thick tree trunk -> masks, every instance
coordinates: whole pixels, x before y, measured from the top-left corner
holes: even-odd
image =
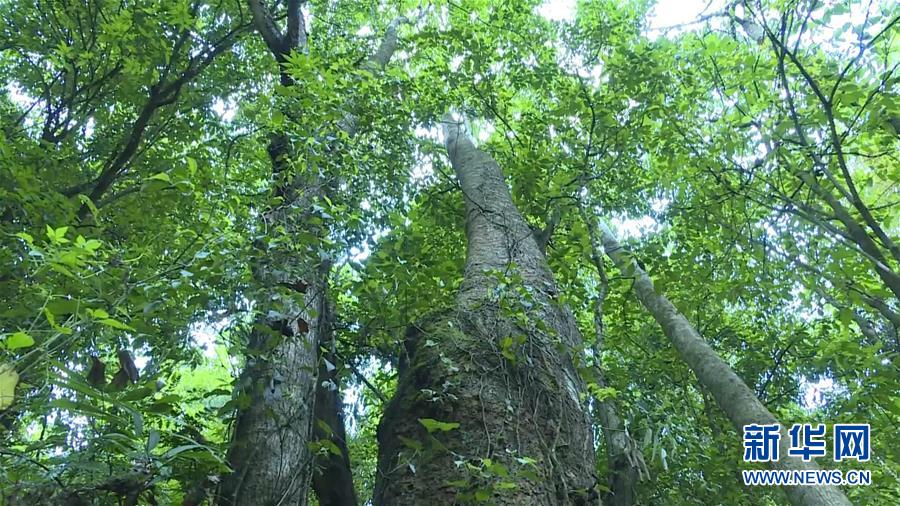
[[[608,227],[601,223],[599,229],[604,250],[620,270],[634,277],[634,290],[639,300],[658,322],[678,353],[696,375],[699,381],[711,394],[734,426],[741,432],[744,425],[779,423],[744,382],[699,334],[689,322],[666,297],[656,292],[651,279],[628,252],[624,250]],[[828,486],[784,487],[791,504],[798,506],[847,506],[851,504],[839,488]],[[782,426],[782,436],[780,440],[780,460],[773,466],[778,469],[793,470],[819,470],[815,462],[804,462],[800,459],[788,456],[790,441],[786,427]]]
[[[251,336],[251,352],[239,381],[237,398],[241,406],[237,419],[228,461],[234,472],[224,477],[219,498],[220,505],[305,505],[312,468],[312,457],[309,447],[312,432],[316,371],[316,346],[325,322],[320,319],[326,286],[320,284],[306,288],[305,307],[315,309],[318,315],[312,318],[309,310],[295,304],[287,317],[257,322]]]
[[[259,285],[269,288],[269,300],[279,302],[278,306],[265,302],[252,330],[245,367],[235,389],[238,412],[227,460],[233,472],[223,477],[217,504],[230,506],[271,505],[306,505],[313,464],[309,445],[312,435],[318,343],[323,324],[328,264],[316,266],[297,258],[291,251],[267,251],[253,270]],[[292,51],[306,51],[306,33],[300,3],[294,0],[288,2],[287,27],[282,35],[261,0],[248,0],[256,28],[279,63]],[[290,138],[285,133],[273,133],[268,148],[276,183],[275,192],[287,201],[304,199],[307,205],[297,207],[308,210],[319,192],[313,182],[289,176],[294,153]],[[294,216],[284,207],[267,209],[264,217],[270,228],[282,227],[288,233],[304,228],[309,211]],[[293,85],[292,77],[282,68],[279,76],[283,86]],[[278,287],[289,287],[293,293],[286,296]]]
[[[242,373],[237,390],[240,407],[228,460],[234,471],[223,479],[219,500],[221,505],[306,505],[311,480],[322,505],[354,506],[356,501],[345,440],[340,393],[335,377],[318,355],[318,348],[333,348],[327,285],[330,264],[315,258],[306,258],[290,248],[286,251],[269,251],[255,268],[255,275],[260,284],[272,288],[270,300],[279,302],[280,308],[266,301],[252,336],[247,366]],[[268,148],[275,181],[280,181],[274,192],[293,204],[268,210],[264,218],[272,230],[279,224],[288,235],[303,230],[318,236],[325,232],[309,224],[315,201],[330,189],[315,167],[291,168],[292,161],[296,158],[290,137],[283,133],[273,134]],[[280,33],[263,3],[258,0],[249,0],[257,29],[279,63],[292,51],[306,51],[305,23],[297,0],[288,0],[288,25],[284,34]],[[380,70],[388,63],[397,45],[397,34],[402,18],[391,22],[378,49],[363,65],[370,70]],[[341,456],[318,461],[324,474],[313,476],[314,462],[309,443],[328,438],[336,445]],[[337,125],[351,137],[356,133],[356,116],[349,111]],[[295,80],[282,68],[280,75],[281,85],[294,86]],[[294,292],[293,298],[275,292],[277,287],[286,287]],[[340,147],[330,145],[329,152],[334,154]],[[304,209],[298,217],[290,209]],[[331,429],[327,435],[319,420]],[[325,388],[323,381],[334,386]]]
[[[467,256],[465,277],[453,311],[435,314],[407,331],[408,365],[401,373],[396,394],[387,407],[378,431],[380,454],[374,503],[380,505],[451,504],[486,500],[494,504],[598,504],[591,423],[584,407],[584,385],[573,364],[570,352],[581,341],[571,313],[558,302],[556,284],[530,228],[516,208],[498,164],[488,155],[476,148],[451,119],[444,122],[446,148],[463,191],[466,205]]]

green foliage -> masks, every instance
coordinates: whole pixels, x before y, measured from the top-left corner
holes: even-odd
[[[292,275],[288,257],[329,264],[340,379],[356,400],[349,413],[349,443],[360,500],[371,496],[377,457],[376,427],[402,361],[406,326],[451,305],[465,269],[466,211],[438,137],[438,118],[449,109],[463,113],[480,146],[500,163],[520,211],[537,230],[560,217],[546,251],[548,260],[586,341],[572,353],[589,386],[590,403],[612,400],[647,462],[652,479],[640,483],[638,499],[647,504],[782,504],[778,490],[742,487],[734,477],[742,467],[740,438],[632,295],[633,274],[607,266],[609,289],[603,301],[603,343],[595,343],[594,305],[604,288],[591,259],[592,242],[576,203],[613,224],[655,283],[779,418],[789,423],[871,423],[873,439],[873,486],[846,489],[856,504],[892,504],[900,498],[900,456],[897,452],[900,305],[884,271],[900,272],[898,190],[897,19],[890,2],[732,4],[682,31],[651,28],[651,2],[581,1],[570,20],[549,20],[531,0],[412,2],[309,2],[309,53],[291,53],[281,65],[299,86],[277,84],[278,67],[254,29],[245,1],[47,1],[2,3],[0,35],[0,249],[0,489],[53,503],[64,488],[82,491],[98,504],[117,504],[103,484],[141,467],[159,504],[177,503],[195,487],[212,491],[226,464],[233,413],[251,399],[231,393],[246,356],[255,312],[279,309],[288,289],[261,285],[252,268],[265,261]],[[454,484],[461,500],[486,504],[538,464],[527,460],[511,471],[480,455],[460,460],[469,478]],[[501,309],[524,327],[534,325],[529,288],[496,272]],[[395,59],[382,74],[358,65],[376,48],[388,19],[406,14]],[[312,174],[335,190],[298,210],[274,189]],[[299,147],[287,170],[273,176],[266,147],[272,132],[286,135]],[[495,343],[505,359],[518,364],[525,338],[510,334]],[[290,231],[265,220],[269,208],[306,220]],[[460,423],[423,418],[417,421],[437,440]],[[434,442],[408,440],[407,452],[426,452]],[[599,443],[597,476],[607,476],[604,442]],[[341,131],[348,112],[355,116],[356,136]],[[313,451],[336,454],[332,443],[319,441]],[[812,403],[811,384],[831,385]],[[589,371],[594,364],[604,370],[605,386]]]
[[[445,422],[439,421],[432,419],[425,418],[418,420],[421,425],[430,433],[439,432],[444,432],[452,430],[459,428],[459,423],[453,422]]]

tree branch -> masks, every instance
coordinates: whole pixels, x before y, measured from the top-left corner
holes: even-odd
[[[282,57],[284,53],[284,40],[268,8],[264,5],[263,0],[249,0],[249,5],[255,27],[272,53],[278,58]]]

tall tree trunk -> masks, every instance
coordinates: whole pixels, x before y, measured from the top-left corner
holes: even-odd
[[[228,460],[233,470],[223,481],[219,502],[223,505],[305,505],[311,480],[322,505],[354,506],[356,501],[345,440],[340,392],[335,377],[318,355],[318,349],[333,349],[330,306],[327,300],[329,262],[301,257],[293,250],[282,252],[268,252],[254,271],[261,285],[272,288],[272,300],[280,300],[283,306],[277,309],[264,305],[252,335],[248,363],[239,380],[237,400],[245,399],[239,412]],[[269,209],[264,218],[273,230],[280,224],[288,235],[303,230],[318,236],[325,233],[322,227],[310,225],[315,201],[332,189],[315,167],[292,168],[291,163],[296,158],[290,137],[283,133],[275,133],[268,147],[275,181],[281,181],[274,191],[292,205]],[[291,51],[306,51],[306,31],[299,0],[288,0],[288,23],[284,34],[280,33],[271,15],[260,0],[249,0],[256,26],[279,65]],[[363,65],[370,70],[380,70],[388,63],[397,45],[400,18],[391,22],[378,49]],[[310,449],[311,441],[329,439],[341,454],[339,458],[320,459],[323,474],[313,478],[314,459]],[[356,117],[352,111],[345,114],[337,126],[352,137],[356,132]],[[283,86],[294,86],[294,78],[281,68],[280,81]],[[279,286],[294,291],[294,301],[275,291]],[[330,145],[327,152],[334,154],[340,146]],[[290,209],[303,209],[299,217],[291,214]],[[301,175],[286,177],[293,169]]]
[[[278,504],[305,505],[312,471],[312,455],[309,448],[312,431],[316,374],[317,342],[327,323],[321,318],[327,286],[321,283],[306,288],[305,305],[288,302],[290,309],[272,319],[262,315],[252,331],[249,355],[237,389],[240,408],[228,457],[233,472],[224,478],[219,499],[221,505],[274,505]],[[315,282],[324,279],[313,275]],[[315,309],[315,316],[306,308]]]
[[[264,302],[251,333],[246,366],[235,389],[238,413],[227,461],[234,471],[224,477],[218,499],[220,505],[306,505],[313,461],[309,445],[312,435],[319,336],[327,323],[323,318],[326,302],[328,262],[315,266],[289,251],[266,251],[254,269],[254,275],[261,286],[268,288],[268,300],[280,302],[279,307]],[[277,26],[262,0],[248,0],[255,26],[280,66],[291,51],[307,51],[305,25],[299,0],[288,0],[287,26],[282,34]],[[292,177],[292,162],[295,157],[291,139],[284,133],[273,133],[268,148],[276,183],[275,192],[287,201],[304,200],[306,205],[298,202],[296,208],[309,209],[318,195],[318,186],[304,179],[315,178],[309,170],[302,176]],[[309,211],[293,217],[289,211],[293,205],[267,209],[264,218],[270,229],[281,227],[289,234],[304,228]],[[293,79],[282,66],[279,79],[284,86],[293,86]],[[289,287],[292,293],[285,295],[283,287]]]
[[[689,322],[666,297],[656,292],[651,279],[632,257],[618,242],[614,235],[605,224],[599,223],[599,230],[604,250],[621,271],[633,275],[635,292],[642,305],[652,314],[681,357],[695,374],[700,382],[711,394],[734,426],[741,432],[744,425],[780,423],[760,401],[754,393],[704,339]],[[789,501],[796,506],[847,506],[851,504],[839,488],[830,486],[797,486],[785,488]],[[786,427],[782,426],[782,436],[780,440],[780,458],[773,466],[778,469],[791,470],[820,470],[814,462],[806,462],[788,455],[790,443]]]
[[[643,455],[628,431],[617,410],[614,402],[608,398],[597,403],[596,410],[602,429],[606,449],[609,475],[607,477],[607,485],[610,491],[603,494],[603,504],[611,506],[629,506],[635,503],[635,486],[645,470]],[[604,389],[608,385],[602,372],[597,365],[595,373],[598,385]]]
[[[254,266],[254,275],[260,285],[267,288],[248,346],[247,362],[235,390],[239,410],[227,460],[234,471],[223,479],[220,500],[221,505],[305,505],[313,467],[313,458],[310,449],[314,419],[318,344],[329,331],[330,322],[325,318],[329,261],[276,248],[261,253],[259,263]],[[307,172],[309,181],[291,179],[274,190],[294,205],[268,209],[264,218],[271,228],[281,227],[288,235],[304,230],[319,237],[326,232],[320,227],[308,224],[314,214],[313,205],[319,198],[321,185],[317,183],[318,177]],[[292,148],[286,134],[274,134],[269,146],[275,179],[279,180],[293,158]],[[305,209],[297,217],[291,209]]]
[[[584,385],[573,364],[571,350],[582,342],[571,313],[558,301],[555,282],[531,230],[515,206],[498,164],[487,154],[475,147],[453,120],[444,119],[445,144],[464,195],[466,210],[467,254],[465,275],[453,311],[439,312],[407,330],[406,343],[408,361],[378,429],[379,466],[374,503],[380,505],[448,504],[488,500],[494,504],[598,504],[591,424],[584,405]]]

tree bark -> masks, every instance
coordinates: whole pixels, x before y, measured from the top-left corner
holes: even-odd
[[[228,457],[233,473],[224,477],[219,498],[220,505],[274,505],[278,504],[305,505],[312,468],[312,456],[309,448],[313,419],[316,370],[316,346],[324,322],[320,319],[326,285],[309,286],[305,297],[306,307],[313,308],[319,313],[313,318],[308,310],[298,304],[292,304],[291,316],[275,319],[259,318],[251,336],[251,353],[236,390],[239,403],[247,405],[239,411]]]
[[[455,504],[470,501],[488,501],[494,504],[535,504],[558,505],[598,504],[591,424],[584,403],[585,387],[572,361],[571,350],[582,342],[571,313],[558,301],[556,283],[530,229],[513,202],[501,170],[489,155],[475,147],[453,120],[444,119],[445,146],[465,197],[467,252],[465,276],[452,311],[438,312],[407,330],[406,340],[408,366],[402,370],[395,395],[387,406],[378,430],[379,464],[374,501],[377,505]]]
[[[223,478],[218,503],[223,506],[278,505],[306,506],[314,459],[309,447],[312,435],[319,336],[327,322],[323,319],[329,262],[317,266],[289,251],[267,251],[254,268],[254,276],[261,286],[269,288],[269,300],[281,300],[281,308],[264,302],[251,334],[246,365],[235,389],[238,412],[227,461],[234,471]],[[318,192],[317,176],[309,172],[297,177],[289,177],[294,152],[290,137],[281,132],[272,134],[268,148],[276,183],[275,192],[287,201],[296,201],[298,208],[307,210],[294,217],[290,214],[290,206],[267,209],[264,218],[271,228],[282,227],[288,234],[307,227],[305,223]],[[288,21],[285,33],[281,34],[268,10],[260,0],[248,0],[255,25],[279,65],[291,51],[306,51],[306,33],[299,1],[288,1]],[[292,86],[294,81],[284,68],[279,67],[281,85]],[[293,292],[286,298],[278,287],[291,287]]]
[[[604,250],[618,268],[629,276],[633,276],[635,293],[642,304],[654,317],[681,357],[695,374],[700,382],[712,395],[719,406],[737,429],[741,432],[744,425],[780,423],[766,408],[747,385],[700,335],[689,322],[665,296],[657,293],[650,278],[628,252],[624,250],[608,227],[601,223],[599,229]],[[785,488],[789,501],[796,506],[850,506],[850,502],[839,488],[830,486],[797,486]],[[780,458],[773,467],[786,470],[820,470],[817,464],[789,456],[790,440],[787,433],[787,427],[782,426],[782,436],[780,440]]]
[[[272,288],[291,287],[297,300],[282,300],[285,306],[277,311],[263,311],[252,334],[248,364],[241,376],[236,392],[247,399],[245,408],[239,411],[228,460],[234,472],[224,478],[219,501],[220,505],[305,505],[311,480],[322,505],[353,506],[356,502],[345,439],[339,385],[318,353],[319,348],[333,348],[329,303],[327,297],[330,262],[306,258],[289,249],[283,252],[268,252],[254,270],[260,285]],[[269,209],[264,216],[267,223],[281,225],[288,235],[305,229],[318,236],[327,232],[307,223],[314,213],[312,204],[331,189],[315,167],[306,167],[299,176],[286,177],[296,156],[290,137],[284,133],[274,133],[268,147],[276,185],[275,192],[293,205]],[[306,51],[306,33],[299,0],[288,0],[289,15],[285,35],[281,34],[261,0],[249,0],[256,26],[276,60],[282,63],[290,51]],[[400,18],[391,22],[378,49],[364,65],[370,70],[380,70],[388,63],[397,45]],[[342,456],[321,460],[324,474],[314,478],[314,460],[309,443],[328,437],[338,448]],[[337,126],[351,137],[356,134],[356,117],[352,111],[345,114]],[[281,66],[280,81],[283,86],[294,86],[295,79]],[[327,436],[317,422],[319,418],[331,428]],[[305,210],[298,216],[291,216],[291,208]],[[340,148],[332,144],[327,151],[333,154]],[[323,387],[324,380],[334,387]]]
[[[602,427],[607,456],[609,475],[607,479],[608,492],[603,494],[603,504],[610,506],[632,506],[635,502],[635,487],[643,472],[643,456],[619,415],[614,402],[608,398],[597,403],[596,410]],[[597,385],[604,388],[608,386],[600,368],[596,366]]]

